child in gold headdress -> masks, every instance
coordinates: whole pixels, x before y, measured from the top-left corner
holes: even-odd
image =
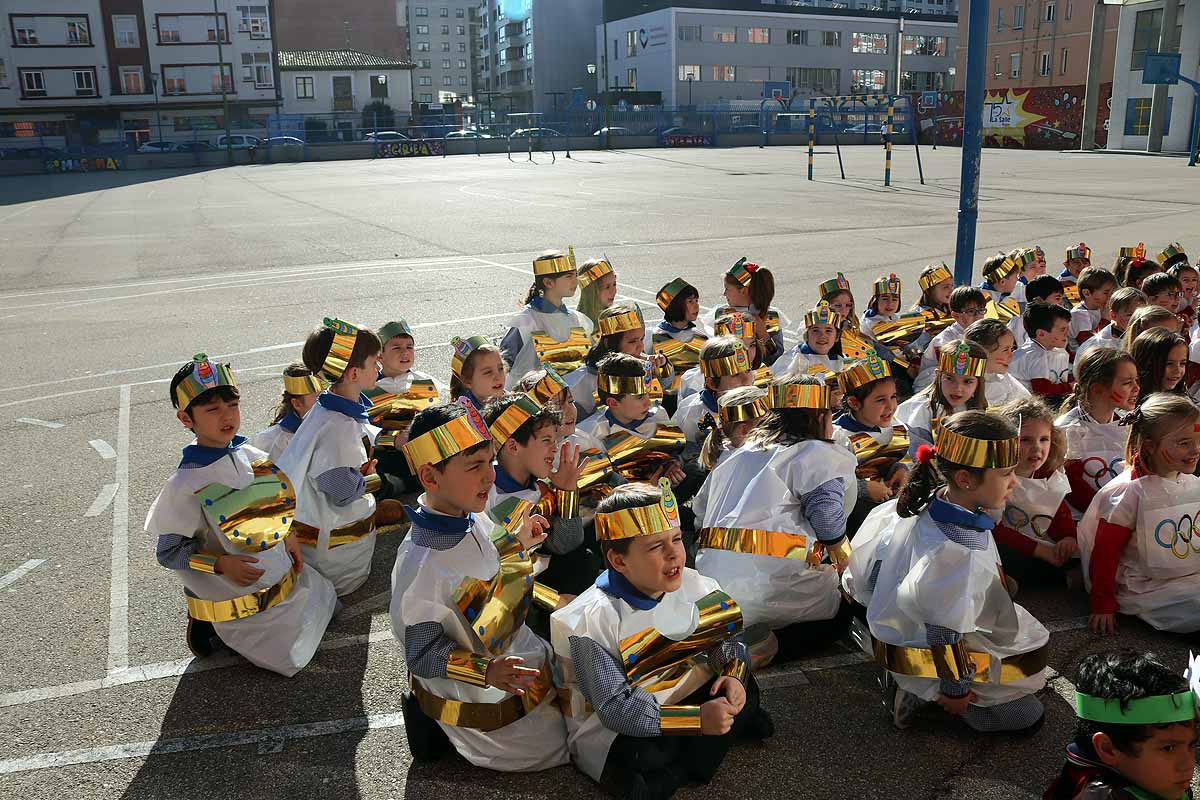
[[[771,366],[784,354],[785,349],[779,313],[771,306],[775,293],[775,282],[771,271],[743,257],[726,272],[723,285],[726,304],[715,307],[707,326],[711,331],[720,317],[735,312],[742,312],[753,324],[753,330],[762,363]]]
[[[269,427],[252,437],[251,444],[266,453],[274,463],[284,451],[307,413],[315,404],[318,396],[324,388],[324,382],[301,363],[292,363],[283,372],[283,393],[272,423]]]
[[[1043,706],[1034,694],[1045,686],[1047,631],[1028,611],[1012,602],[992,533],[994,513],[1001,511],[1015,484],[1019,449],[1017,432],[1007,420],[984,412],[966,411],[943,420],[934,447],[921,446],[914,470],[896,502],[878,507],[859,530],[843,581],[850,596],[865,607],[875,657],[885,670],[885,699],[897,728],[909,727],[916,712],[933,702],[978,732],[1034,730],[1043,720]]]
[[[523,308],[509,323],[510,328],[499,344],[509,372],[507,386],[512,387],[527,373],[539,369],[542,364],[550,365],[558,374],[565,374],[581,367],[591,343],[592,320],[565,305],[566,300],[575,294],[579,281],[573,259],[560,251],[552,250],[544,253],[532,262],[534,282],[529,291]]]
[[[766,738],[774,731],[770,717],[758,707],[759,694],[740,635],[742,620],[738,604],[714,581],[686,567],[678,503],[665,480],[657,488],[636,482],[618,488],[597,507],[596,531],[608,568],[587,591],[551,616],[552,639],[568,684],[567,724],[571,758],[582,771],[619,797],[667,799],[684,783],[709,783],[735,738]]]
[[[296,499],[292,480],[236,432],[240,425],[239,392],[228,364],[215,363],[202,354],[176,372],[170,386],[170,396],[181,424],[195,435],[195,443],[184,448],[181,462],[151,506],[145,525],[146,532],[157,535],[157,561],[181,577],[187,599],[187,642],[194,655],[207,657],[218,640],[256,665],[290,677],[304,667],[313,656],[337,604],[332,584],[304,562],[296,537],[290,534]]]

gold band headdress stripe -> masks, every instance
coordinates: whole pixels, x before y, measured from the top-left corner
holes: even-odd
[[[597,390],[602,391],[614,396],[628,395],[639,396],[647,394],[647,384],[644,376],[622,376],[600,373],[597,377]]]
[[[922,276],[918,280],[919,286],[923,292],[928,290],[948,279],[952,280],[953,276],[948,267],[944,263],[941,266]]]
[[[388,322],[378,330],[378,335],[381,341],[385,344],[391,339],[397,336],[406,336],[410,338],[414,338],[411,328],[406,320],[402,320]]]
[[[347,368],[360,330],[357,326],[335,318],[324,318],[323,325],[333,331],[333,338],[329,350],[319,371],[333,383],[339,381]]]
[[[676,277],[661,288],[658,292],[656,298],[656,302],[660,309],[665,312],[672,302],[683,292],[688,289],[695,289],[692,285],[682,278]]]
[[[986,267],[983,273],[986,280],[994,282],[1003,280],[1015,271],[1023,270],[1027,266],[1034,263],[1036,259],[1035,252],[1030,248],[1024,248],[1013,256],[1007,256],[997,264],[993,265],[989,271]]]
[[[579,284],[580,288],[584,288],[608,274],[612,274],[614,270],[610,263],[605,259],[599,261],[580,270],[578,274]]]
[[[1181,258],[1187,260],[1187,255],[1180,243],[1174,242],[1166,246],[1158,255],[1158,262],[1164,266],[1173,260]]]
[[[737,375],[751,370],[748,353],[741,339],[735,339],[736,345],[732,354],[713,357],[704,357],[702,350],[699,366],[704,377],[716,379],[723,377]]]
[[[409,441],[403,446],[402,451],[411,470],[415,475],[420,466],[427,464],[436,465],[457,454],[484,442],[491,441],[491,436],[485,423],[478,411],[466,398],[460,398],[459,404],[466,409],[466,414],[454,418],[443,424]]]
[[[451,360],[451,371],[453,376],[461,379],[462,368],[467,358],[479,347],[492,344],[486,336],[472,336],[465,339],[456,335],[450,342],[453,349]]]
[[[773,410],[794,409],[829,410],[829,386],[825,384],[818,385],[812,384],[793,384],[774,384],[768,390],[769,405]]]
[[[970,355],[971,349],[969,344],[964,342],[955,347],[943,348],[939,355],[938,370],[944,374],[950,374],[964,376],[982,377],[986,370],[986,358],[977,358]]]
[[[1015,466],[1018,460],[1019,441],[1017,437],[1005,439],[978,439],[959,434],[942,425],[935,438],[935,452],[938,458],[959,466],[973,468],[1007,468]]]
[[[523,394],[503,411],[488,428],[497,449],[501,446],[526,422],[541,411],[541,406],[530,394]]]
[[[1065,255],[1065,260],[1068,261],[1079,259],[1086,259],[1090,260],[1092,251],[1086,244],[1081,242],[1076,246],[1066,248]]]
[[[543,364],[543,368],[547,376],[543,378],[529,390],[528,394],[540,404],[545,405],[559,396],[564,390],[568,388],[566,382],[549,365]]]
[[[901,295],[902,281],[893,273],[887,277],[876,280],[873,284],[873,297],[877,298],[883,295],[895,295],[898,299]]]
[[[743,403],[735,404],[721,405],[718,412],[723,425],[734,424],[742,422],[755,420],[767,414],[770,410],[769,401],[766,396],[761,396]]]
[[[533,272],[535,277],[551,276],[566,273],[574,272],[575,268],[568,256],[561,255],[539,257],[533,261]]]
[[[1119,250],[1119,257],[1124,258],[1145,258],[1145,243],[1139,242],[1138,246],[1130,247],[1121,247]]]
[[[664,478],[659,480],[659,487],[662,497],[660,501],[651,505],[629,508],[595,515],[595,533],[598,541],[609,541],[651,535],[680,527],[679,505],[668,480]]]
[[[283,375],[284,392],[290,395],[302,396],[313,393],[323,392],[327,385],[317,376],[312,374],[303,376],[295,376]]]
[[[635,305],[635,310],[607,317],[603,317],[596,323],[596,336],[606,336],[626,332],[640,328],[645,328],[644,316],[639,306]]]
[[[757,263],[749,262],[746,257],[743,257],[727,271],[727,275],[737,281],[741,286],[745,287],[749,286],[754,274],[760,267]]]
[[[842,272],[838,272],[835,278],[830,279],[820,283],[818,286],[819,297],[823,299],[832,293],[851,290],[850,284]]]
[[[184,410],[203,393],[222,386],[230,387],[236,391],[237,388],[230,365],[210,361],[205,353],[194,355],[191,373],[176,386],[174,393],[177,409]]]
[[[836,328],[840,328],[844,320],[843,316],[832,309],[827,301],[823,300],[815,308],[806,313],[804,320],[805,329],[817,325],[830,325]]]
[[[845,366],[838,375],[839,384],[845,393],[879,380],[893,377],[892,373],[887,362],[879,358],[874,351],[870,351],[866,358],[851,363]]]

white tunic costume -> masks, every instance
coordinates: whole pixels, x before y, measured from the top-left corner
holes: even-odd
[[[857,499],[854,456],[846,449],[828,442],[809,440],[785,447],[744,445],[714,469],[706,482],[707,491],[693,500],[698,529],[734,529],[763,532],[757,539],[777,556],[704,546],[705,534],[698,535],[701,546],[696,561],[697,571],[715,579],[740,605],[747,625],[763,623],[775,629],[800,621],[831,619],[839,608],[838,573],[831,565],[811,566],[805,558],[818,539],[811,524],[802,511],[801,498],[827,481],[840,478],[844,486],[843,512],[848,517]]]
[[[805,373],[810,367],[818,366],[836,374],[842,368],[842,357],[833,355],[814,353],[806,343],[802,343],[788,350],[772,367],[773,371],[778,375]]]
[[[715,395],[707,390],[692,395],[680,401],[675,413],[671,420],[673,425],[682,430],[689,443],[702,444],[704,440],[699,431],[699,424],[705,415],[712,415],[715,419],[718,414],[718,407]]]
[[[909,432],[910,446],[910,455],[915,459],[916,449],[923,444],[932,446],[934,439],[934,421],[930,395],[923,393],[918,393],[899,405],[894,418],[905,425]],[[966,410],[965,404],[952,409],[946,416]]]
[[[1053,547],[1058,543],[1046,533],[1070,489],[1070,485],[1066,474],[1060,469],[1045,478],[1038,478],[1017,476],[1017,484],[1007,501],[1000,522],[1005,526],[1014,530],[1037,543]]]
[[[305,561],[332,581],[339,596],[351,593],[365,582],[370,572],[376,537],[372,524],[370,532],[343,540],[336,530],[372,518],[376,508],[375,496],[367,493],[342,506],[335,505],[329,496],[318,487],[318,476],[335,468],[359,468],[370,459],[369,448],[380,430],[367,422],[365,415],[355,417],[336,408],[353,408],[352,402],[326,392],[320,396],[281,458],[280,466],[287,474],[296,476],[296,521],[319,530],[314,542],[311,538],[302,539],[302,551]]]
[[[1059,348],[1047,349],[1033,339],[1029,339],[1017,350],[1010,367],[1010,374],[1035,394],[1053,396],[1066,395],[1074,378],[1070,363],[1070,357],[1066,350]]]
[[[1078,525],[1078,539],[1086,584],[1091,591],[1091,558],[1095,549],[1098,525],[1101,520],[1132,530],[1132,535],[1121,556],[1116,572],[1116,597],[1120,612],[1138,616],[1156,629],[1186,634],[1200,630],[1200,539],[1192,529],[1197,508],[1200,504],[1200,477],[1181,474],[1172,479],[1151,475],[1136,477],[1134,470],[1128,469],[1100,489]]]
[[[984,377],[985,385],[985,395],[988,408],[994,408],[1016,399],[1026,399],[1032,396],[1030,391],[1019,381],[1012,377],[1008,372],[1003,373],[986,373]]]
[[[293,411],[289,411],[281,420],[255,435],[249,440],[252,446],[266,453],[268,457],[273,463],[277,463],[303,420]]]
[[[1072,483],[1073,492],[1079,494],[1072,501],[1073,516],[1078,520],[1087,509],[1084,500],[1090,501],[1091,496],[1121,473],[1125,467],[1125,447],[1128,435],[1128,428],[1119,424],[1119,418],[1104,424],[1098,422],[1077,406],[1057,418],[1054,426],[1062,431],[1065,443],[1064,469]]]
[[[182,467],[174,472],[150,508],[144,530],[157,535],[172,534],[201,539],[200,552],[224,555],[251,555],[258,561],[253,566],[265,572],[251,585],[242,587],[225,576],[188,569],[176,570],[189,594],[201,600],[226,601],[267,590],[286,580],[293,571],[293,562],[282,541],[289,534],[284,524],[277,540],[270,536],[268,546],[255,546],[222,531],[220,519],[207,510],[219,506],[208,506],[196,493],[217,485],[236,490],[245,489],[257,481],[252,464],[266,458],[266,453],[244,443],[206,466]],[[212,624],[223,642],[255,665],[290,677],[310,662],[332,616],[337,601],[332,584],[306,563],[296,577],[290,593],[280,603],[247,617]],[[281,472],[275,474],[282,491],[287,491],[290,480]]]
[[[1091,349],[1095,347],[1102,347],[1119,350],[1122,348],[1123,332],[1117,334],[1111,322],[1094,335],[1081,343],[1075,352],[1074,369],[1076,377],[1078,377],[1078,367],[1084,355]],[[1194,339],[1192,347],[1197,345]]]
[[[500,345],[506,361],[510,364],[506,386],[510,390],[529,372],[541,369],[543,364],[548,364],[559,374],[569,373],[581,366],[592,344],[593,321],[575,310],[563,307],[559,310],[549,310],[549,304],[541,298],[536,298],[534,303],[525,306],[509,323],[510,330]]]

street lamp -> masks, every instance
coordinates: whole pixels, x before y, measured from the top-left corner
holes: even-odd
[[[694,77],[690,72],[687,77],[689,88],[689,101],[688,106],[691,107],[692,105],[692,88]]]
[[[159,139],[157,140],[162,142],[162,132],[160,108],[159,102],[158,83],[159,77],[158,73],[150,72],[150,78],[154,92],[156,119],[156,126]]]

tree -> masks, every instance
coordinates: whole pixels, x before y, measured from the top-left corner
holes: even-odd
[[[366,130],[391,129],[395,127],[395,112],[389,105],[381,100],[375,100],[365,106],[362,113],[362,128]]]

